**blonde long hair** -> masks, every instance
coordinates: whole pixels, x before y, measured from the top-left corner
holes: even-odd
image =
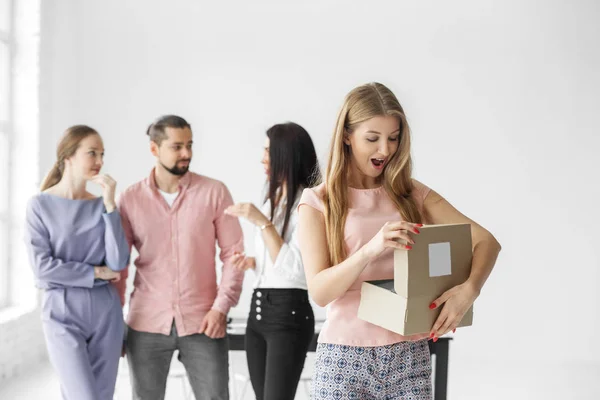
[[[39,190],[43,191],[57,184],[62,178],[64,172],[65,160],[75,154],[82,140],[91,135],[98,135],[97,131],[90,127],[85,125],[76,125],[67,129],[64,133],[57,147],[55,163],[44,179]]]
[[[392,116],[398,118],[400,125],[400,140],[398,149],[390,159],[383,172],[383,185],[387,193],[398,209],[403,220],[416,223],[422,222],[422,217],[411,195],[413,188],[411,177],[412,173],[412,165],[410,151],[410,132],[404,111],[394,94],[385,86],[379,83],[369,83],[353,89],[346,97],[338,117],[332,140],[325,180],[326,187],[324,201],[326,229],[326,234],[329,245],[329,255],[332,266],[341,262],[348,256],[344,242],[344,229],[348,211],[348,176],[351,159],[350,147],[344,143],[344,133],[352,133],[358,124],[377,116]]]

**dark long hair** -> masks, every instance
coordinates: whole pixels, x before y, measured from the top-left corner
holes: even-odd
[[[265,200],[270,202],[270,220],[273,221],[276,207],[282,199],[277,198],[279,189],[285,184],[287,198],[284,222],[281,234],[283,238],[287,229],[297,193],[302,188],[310,187],[320,179],[320,171],[316,153],[311,137],[305,129],[296,123],[289,122],[281,124],[277,124],[268,129],[266,133],[270,141],[269,150],[270,166],[269,185]]]

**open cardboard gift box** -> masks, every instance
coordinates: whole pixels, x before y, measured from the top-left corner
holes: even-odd
[[[405,336],[421,333],[429,333],[443,307],[430,310],[429,305],[447,290],[466,281],[470,274],[472,257],[472,244],[470,224],[446,224],[444,225],[426,225],[420,228],[420,234],[409,233],[415,243],[410,250],[394,250],[394,280],[364,281],[361,288],[361,299],[358,312],[359,318]],[[472,306],[467,312],[458,326],[462,327],[472,325],[473,311]]]

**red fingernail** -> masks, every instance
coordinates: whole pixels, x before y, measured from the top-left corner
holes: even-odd
[[[436,307],[435,303],[432,303],[429,305],[429,309],[435,309]]]
[[[432,338],[434,337],[434,333],[431,333],[429,337]]]
[[[434,343],[438,341],[438,338],[436,337],[434,337],[433,340]]]
[[[452,331],[454,334],[456,332],[456,328],[455,327]]]
[[[422,224],[416,224],[417,227],[421,227],[424,225]]]
[[[406,247],[407,250],[411,250],[412,248],[412,246],[408,245]]]
[[[419,229],[415,228],[415,233],[419,234],[420,233]]]

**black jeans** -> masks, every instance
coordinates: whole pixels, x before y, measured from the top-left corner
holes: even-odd
[[[253,294],[250,313],[245,336],[245,345],[250,378],[257,400],[293,400],[303,368],[308,348],[314,334],[314,315],[308,299],[308,294],[306,290],[296,289],[256,289]]]

